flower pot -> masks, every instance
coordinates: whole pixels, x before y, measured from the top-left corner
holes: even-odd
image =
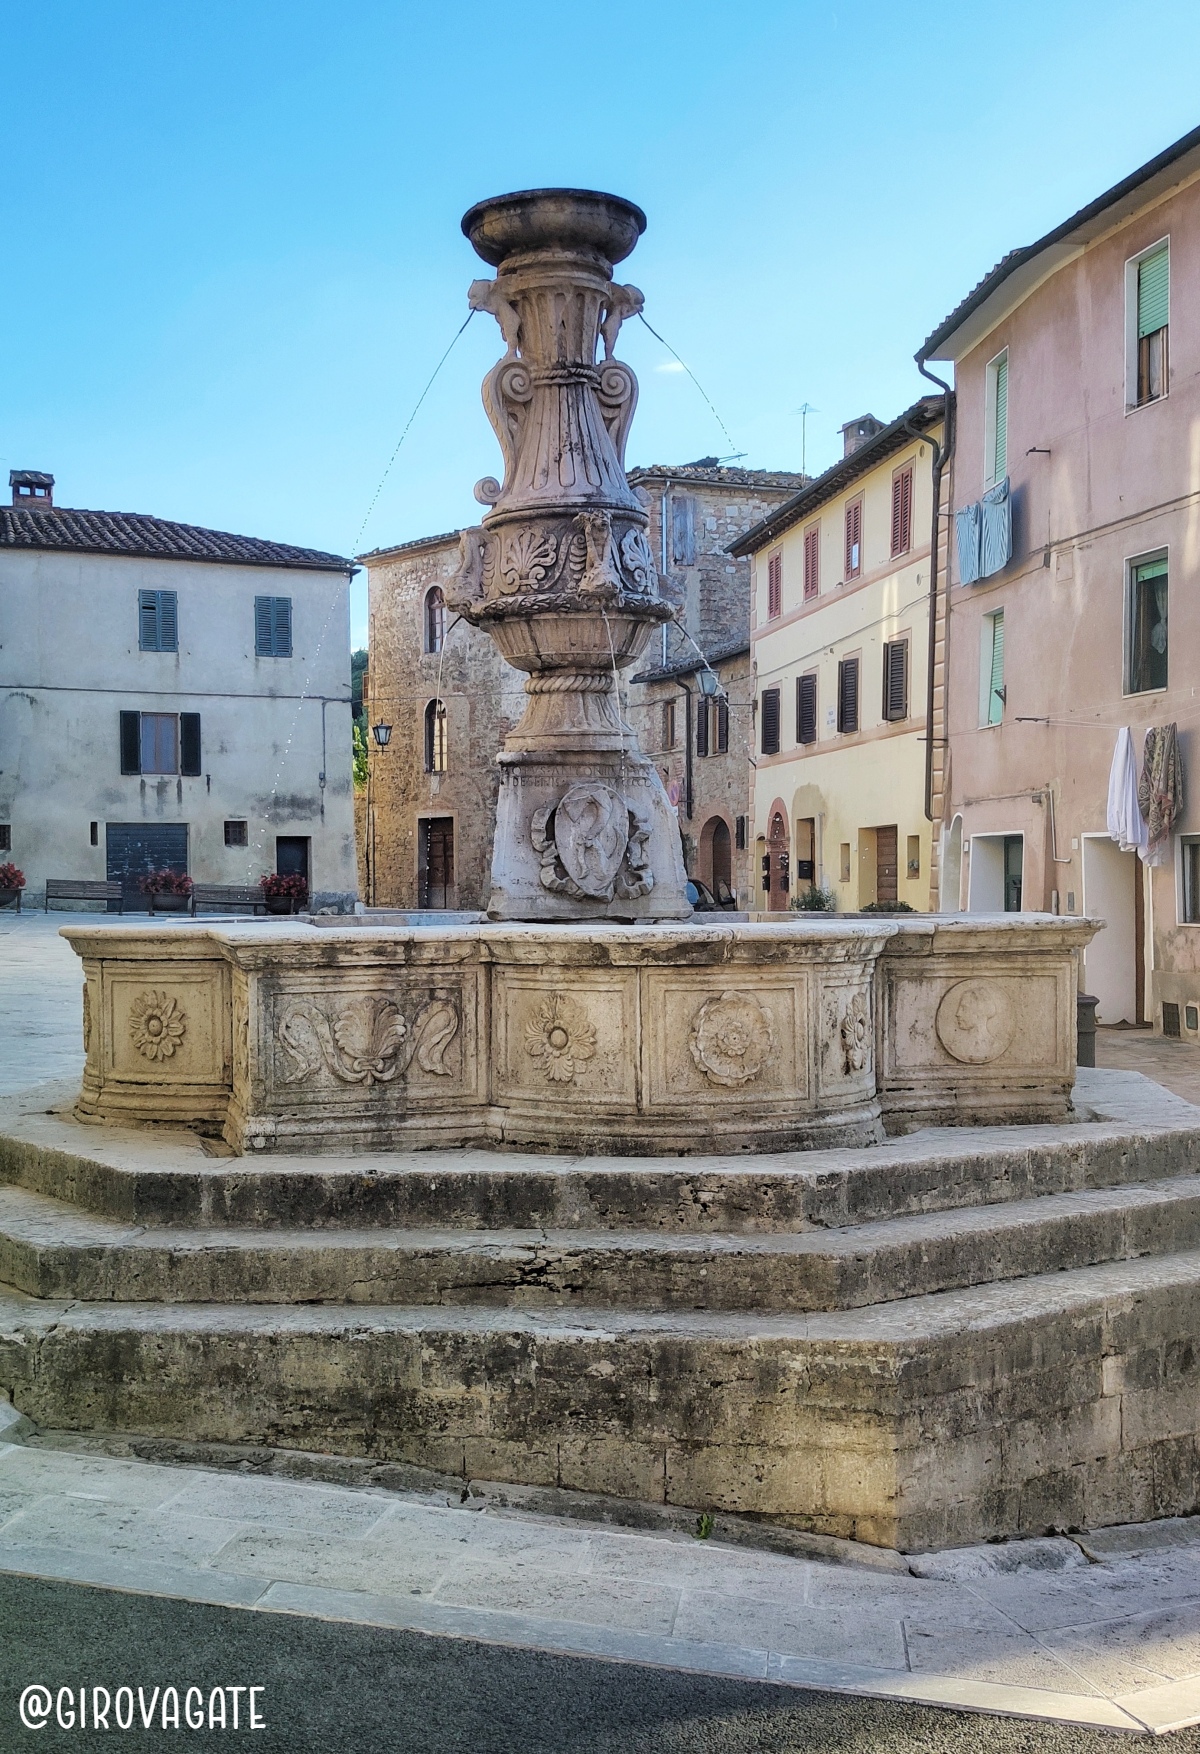
[[[0,888],[0,908],[14,907],[19,909],[22,890],[18,887],[11,888]]]
[[[295,908],[295,898],[288,896],[275,896],[269,895],[264,898],[267,912],[274,915],[291,915]]]
[[[178,913],[190,910],[191,900],[188,894],[166,893],[158,893],[149,898],[149,912],[153,913],[166,912]]]

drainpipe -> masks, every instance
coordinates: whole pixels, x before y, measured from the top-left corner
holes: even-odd
[[[676,684],[686,695],[685,720],[685,792],[684,801],[686,817],[690,824],[693,816],[693,698],[691,689],[686,683],[677,679]]]
[[[938,564],[940,529],[940,500],[942,475],[953,454],[955,439],[955,414],[954,393],[950,385],[930,371],[918,353],[916,362],[919,372],[943,391],[943,441],[941,446],[927,434],[913,429],[915,435],[930,443],[933,451],[931,478],[932,500],[927,679],[925,774],[924,812],[927,820],[933,821],[932,803],[935,689],[934,680],[939,583]],[[947,687],[946,665],[943,680],[944,697]],[[948,621],[947,617],[947,655],[948,659]]]

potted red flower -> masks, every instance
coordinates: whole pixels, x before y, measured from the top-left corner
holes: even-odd
[[[260,881],[268,912],[275,914],[288,914],[299,912],[308,901],[308,886],[306,878],[299,874],[266,873]]]
[[[13,862],[0,863],[0,908],[13,907],[20,911],[21,893],[26,883],[25,875]]]
[[[148,898],[148,912],[187,912],[190,906],[193,885],[192,880],[187,874],[168,867],[150,871],[140,879],[139,888]]]

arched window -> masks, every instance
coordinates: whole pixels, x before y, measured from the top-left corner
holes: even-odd
[[[447,713],[444,701],[435,699],[429,701],[425,710],[425,771],[431,773],[443,773],[447,770],[448,750]]]
[[[426,654],[437,654],[442,650],[445,634],[445,606],[443,590],[435,585],[426,595],[424,605],[424,649]]]

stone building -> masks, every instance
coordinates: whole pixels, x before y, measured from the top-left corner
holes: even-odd
[[[131,901],[141,905],[140,880],[150,868],[171,867],[205,883],[252,884],[269,870],[305,875],[313,904],[352,909],[357,893],[352,788],[348,586],[353,563],[337,555],[131,514],[56,507],[53,475],[14,470],[11,507],[0,507],[0,863],[11,859],[26,874],[26,903],[41,901],[47,878],[121,881]]]
[[[386,746],[372,736],[365,830],[368,904],[382,907],[482,909],[487,904],[498,779],[494,753],[524,707],[523,676],[501,660],[491,639],[444,610],[445,588],[459,561],[459,531],[373,551],[361,557],[369,581],[369,721],[392,726]],[[660,572],[672,580],[681,599],[677,620],[658,633],[628,687],[627,712],[643,749],[658,765],[678,810],[688,870],[712,884],[714,870],[741,896],[749,882],[743,842],[750,794],[749,563],[729,555],[728,546],[804,485],[804,475],[728,467],[708,457],[688,466],[634,468],[627,477],[650,513],[649,542]],[[710,702],[711,730],[705,751],[696,677],[704,665],[698,647],[709,656],[730,697],[727,730],[717,703]],[[728,874],[722,860],[727,836],[730,855]],[[690,721],[685,686],[694,698]]]

